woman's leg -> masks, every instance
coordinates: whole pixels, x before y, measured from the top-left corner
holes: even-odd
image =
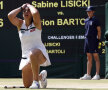
[[[92,54],[91,53],[87,53],[87,61],[88,59],[87,64],[87,74],[90,75],[91,75],[92,63]]]
[[[96,63],[96,75],[99,75],[100,69],[100,61],[98,53],[94,53],[94,55],[93,53],[94,59]]]
[[[43,54],[41,51],[42,50],[36,49],[32,51],[30,55],[31,66],[33,74],[33,80],[38,81],[39,81],[39,74],[40,68],[40,64],[43,64],[46,60],[45,56]]]
[[[30,87],[34,79],[35,80],[37,81],[41,80],[42,76],[40,75],[39,74],[40,68],[40,64],[43,64],[46,60],[46,59],[43,54],[39,49],[36,49],[32,51],[30,55],[30,63],[29,63],[22,69],[22,73],[23,83],[26,88]]]
[[[25,87],[25,88],[29,88],[31,85],[33,81],[33,76],[32,72],[31,65],[29,62],[22,70],[22,75],[23,83]]]

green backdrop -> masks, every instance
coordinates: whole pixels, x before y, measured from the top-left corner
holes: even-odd
[[[106,22],[105,26],[106,30],[105,35],[106,41],[105,42],[106,46],[105,47],[106,51],[105,58],[105,64],[106,62],[105,67],[106,65],[105,70],[105,75],[107,76],[105,76],[108,80],[108,3],[107,1],[105,8],[105,12],[106,10],[105,15],[105,22]]]

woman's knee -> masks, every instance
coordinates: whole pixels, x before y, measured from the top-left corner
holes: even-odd
[[[41,53],[42,52],[38,49],[36,49],[30,52],[30,59],[39,58],[39,56]]]
[[[22,70],[22,75],[23,83],[25,88],[29,88],[32,83],[33,79],[32,69],[31,68],[31,64],[29,62],[29,64],[25,66]]]
[[[92,57],[87,57],[87,60],[90,62],[92,62]]]
[[[35,60],[37,63],[42,64],[46,61],[46,59],[44,55],[42,54],[41,50],[37,49],[33,50],[30,54],[30,60],[31,62]]]
[[[30,84],[24,84],[25,89],[26,88],[28,88],[32,85]]]
[[[95,62],[96,61],[100,61],[99,58],[99,57],[98,53],[94,53],[96,54],[93,54]]]

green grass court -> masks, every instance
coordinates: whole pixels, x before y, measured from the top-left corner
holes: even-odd
[[[72,79],[48,79],[48,85],[46,89],[38,89],[41,90],[108,90],[108,81],[107,79],[95,80],[86,80]],[[17,88],[5,89],[4,86],[7,86],[5,85],[10,86],[23,86],[22,79],[20,78],[0,78],[0,90],[30,90],[32,89],[21,88]]]

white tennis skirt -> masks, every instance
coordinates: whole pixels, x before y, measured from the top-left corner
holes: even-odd
[[[19,70],[22,70],[24,67],[25,66],[30,62],[30,56],[31,50],[29,50],[27,54],[22,56],[23,57],[27,57],[23,59],[22,57],[19,67]],[[47,51],[46,53],[46,48],[40,48],[42,47],[36,49],[40,49],[45,57],[46,57],[46,62],[40,65],[41,66],[47,66],[51,65],[51,64]]]

